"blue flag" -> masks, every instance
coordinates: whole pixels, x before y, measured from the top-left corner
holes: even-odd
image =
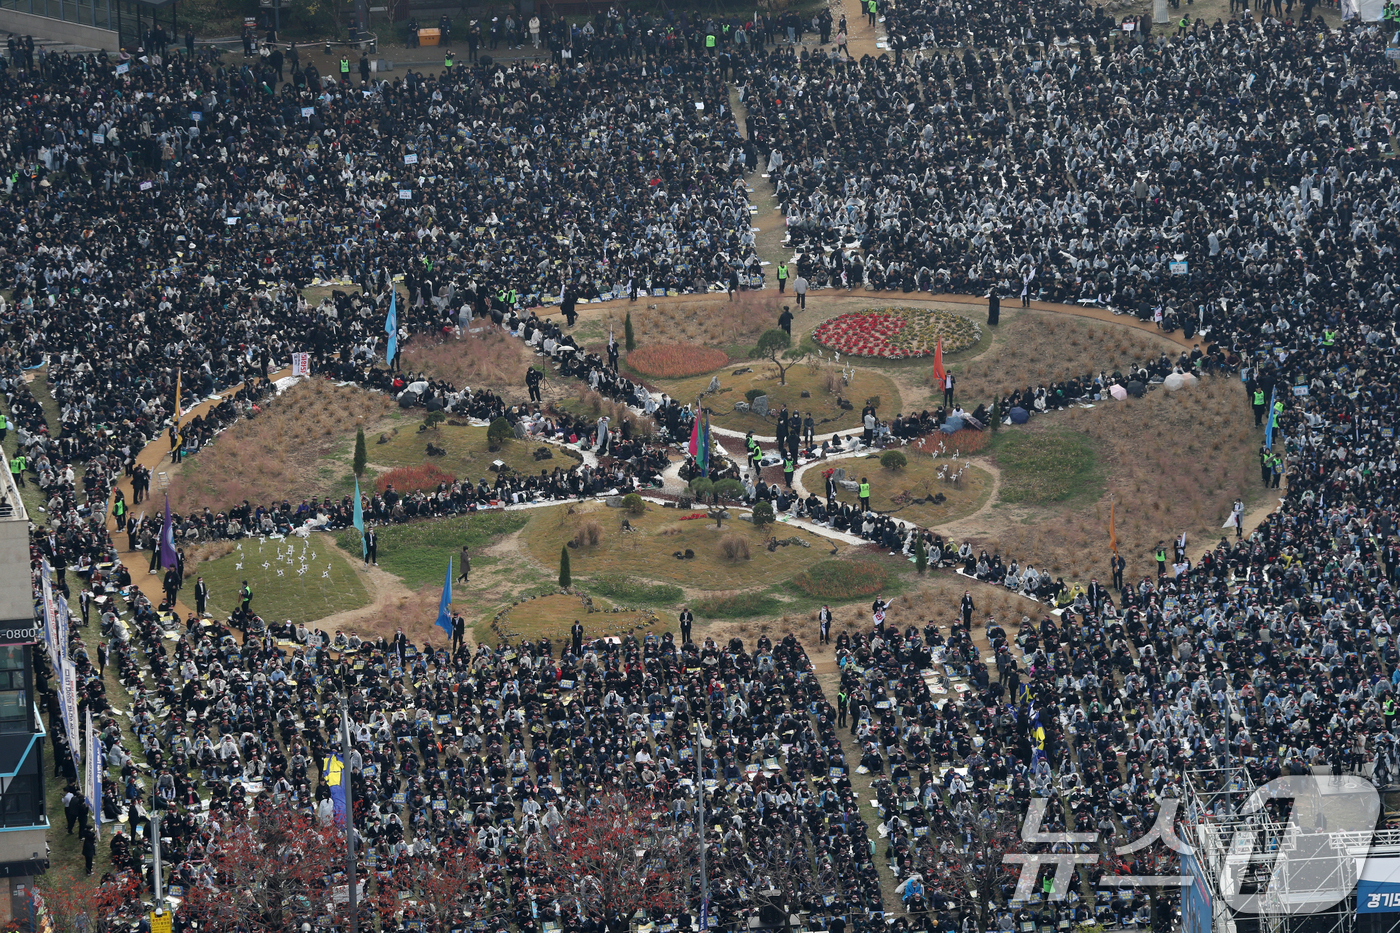
[[[391,364],[397,353],[397,323],[396,300],[396,291],[393,287],[391,282],[391,302],[385,324],[385,331],[388,337],[386,361]]]
[[[164,519],[159,541],[160,555],[159,560],[161,568],[168,569],[178,565],[178,556],[174,541],[172,516],[167,493],[165,499]]]
[[[1267,418],[1266,425],[1265,445],[1267,449],[1272,449],[1272,441],[1275,422],[1275,403],[1277,388],[1275,387],[1271,393]]]
[[[358,483],[358,477],[356,477],[355,484],[355,493],[353,515],[353,525],[360,533],[362,544],[362,558],[367,559],[367,544],[365,538],[365,528],[360,489]]]
[[[450,636],[452,633],[452,621],[450,612],[451,594],[453,575],[452,559],[449,555],[446,574],[436,625],[444,629]]]

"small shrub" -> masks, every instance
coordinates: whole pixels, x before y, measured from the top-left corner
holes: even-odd
[[[766,394],[765,390],[754,388],[745,391],[745,398],[748,403],[752,404],[755,399]]]
[[[888,573],[884,567],[873,562],[828,560],[819,563],[793,578],[792,585],[802,593],[816,598],[838,600],[851,599],[878,594],[888,584]]]
[[[698,498],[706,497],[714,493],[715,487],[714,481],[704,477],[691,480],[690,487],[693,494]]]
[[[581,523],[578,527],[572,541],[575,547],[592,547],[598,545],[603,539],[603,528],[597,521],[588,520]]]
[[[392,483],[397,493],[404,494],[422,491],[433,491],[442,483],[450,484],[455,482],[455,477],[430,463],[394,468],[379,476],[376,481],[376,489],[382,495]]]
[[[752,516],[754,527],[762,527],[771,524],[775,521],[775,514],[772,505],[766,500],[760,500],[754,505]]]
[[[914,547],[915,567],[917,573],[921,576],[925,574],[928,566],[927,554],[922,536],[916,538]]]
[[[623,498],[623,508],[630,514],[635,516],[642,515],[646,510],[646,503],[638,493],[630,493]]]
[[[568,589],[572,584],[571,575],[569,550],[567,545],[561,547],[560,564],[558,582],[559,586],[564,589]]]
[[[436,430],[440,424],[446,420],[446,413],[441,410],[428,412],[423,421],[423,428],[430,430]]]
[[[757,592],[720,594],[698,601],[693,606],[694,611],[701,616],[709,618],[750,618],[773,614],[779,609],[779,603],[773,598]]]
[[[880,462],[883,468],[892,471],[896,471],[904,469],[907,465],[907,458],[904,453],[897,450],[887,450],[880,455]]]
[[[627,364],[644,376],[662,379],[686,377],[700,375],[725,366],[728,361],[728,354],[716,348],[687,344],[651,344],[628,353]]]
[[[488,442],[494,449],[504,442],[514,437],[514,430],[509,421],[503,417],[497,417],[490,423],[487,436]]]
[[[624,327],[624,339],[626,351],[630,354],[636,347],[635,335],[634,328],[630,311],[625,316]]]
[[[738,480],[728,478],[715,481],[713,485],[713,492],[717,497],[724,498],[738,498],[742,496],[744,492],[743,484]]]
[[[357,477],[364,475],[367,464],[367,450],[364,430],[361,426],[357,431],[353,459],[352,470]]]
[[[720,554],[727,560],[734,561],[751,559],[749,544],[746,538],[735,534],[729,534],[720,539],[719,546]]]

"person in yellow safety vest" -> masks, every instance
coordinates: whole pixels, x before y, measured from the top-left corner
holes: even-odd
[[[24,472],[27,467],[27,461],[22,452],[17,452],[15,456],[9,460],[12,479],[17,487],[21,488],[25,487]]]
[[[1279,399],[1274,402],[1272,415],[1273,419],[1273,423],[1276,428],[1279,426],[1279,421],[1284,409],[1284,403],[1282,399]]]
[[[780,263],[777,270],[777,280],[780,294],[784,294],[786,282],[789,277],[787,263]]]
[[[0,413],[0,442],[4,441],[7,435],[8,427],[8,422],[6,416],[2,413]]]
[[[1180,36],[1185,34],[1190,25],[1190,19],[1189,14],[1184,14],[1179,23],[1178,35]]]
[[[1159,578],[1164,577],[1166,572],[1167,552],[1163,544],[1159,542],[1154,554],[1158,569],[1157,571]]]
[[[870,503],[871,487],[867,478],[862,476],[858,491],[859,492],[860,504],[862,511],[870,511]]]
[[[716,47],[717,40],[713,31],[708,31],[705,40],[705,46],[707,50],[712,53]]]
[[[445,53],[444,68],[450,71],[454,66],[454,54],[450,49]]]
[[[1323,335],[1322,342],[1323,346],[1328,348],[1332,347],[1335,342],[1337,335],[1335,330],[1329,329],[1325,329]]]
[[[1255,426],[1258,427],[1262,426],[1262,421],[1266,406],[1266,399],[1262,388],[1256,387],[1253,392],[1252,403],[1255,419]]]
[[[348,58],[349,57],[343,54],[339,64],[342,81],[348,83],[350,74],[350,63]]]
[[[870,25],[873,26],[877,25],[878,7],[877,0],[866,0],[866,9],[868,16]]]

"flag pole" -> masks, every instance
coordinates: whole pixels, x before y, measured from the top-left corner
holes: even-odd
[[[348,701],[346,694],[341,693],[340,702],[342,722],[341,726],[342,752],[343,757],[341,779],[345,794],[346,865],[349,924],[349,933],[358,933],[358,916],[356,870],[353,811],[353,770],[351,759]]]

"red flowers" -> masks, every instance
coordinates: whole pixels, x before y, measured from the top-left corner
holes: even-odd
[[[939,338],[943,339],[945,352],[953,352],[975,343],[980,337],[980,331],[975,323],[954,313],[933,309],[904,307],[853,312],[837,316],[822,323],[813,331],[813,338],[817,343],[849,356],[901,359],[929,356],[934,352]]]

